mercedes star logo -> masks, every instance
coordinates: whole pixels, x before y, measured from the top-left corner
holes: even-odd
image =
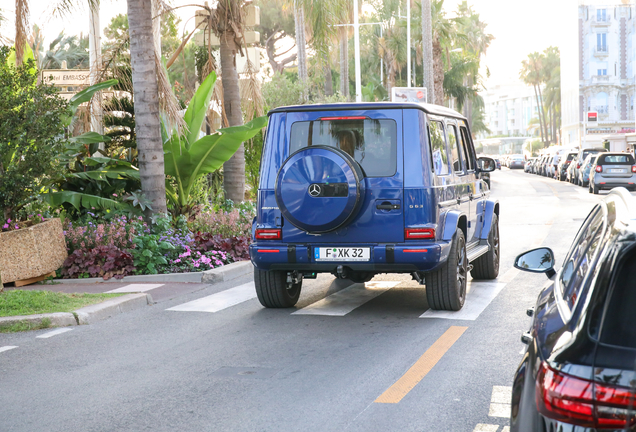
[[[321,187],[317,184],[311,184],[309,188],[309,194],[313,197],[318,197],[321,193]]]

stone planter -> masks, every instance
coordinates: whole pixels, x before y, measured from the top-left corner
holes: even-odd
[[[62,226],[60,219],[50,219],[42,223],[23,229],[0,233],[0,274],[3,284],[35,278],[46,275],[60,268],[67,256],[67,251]]]

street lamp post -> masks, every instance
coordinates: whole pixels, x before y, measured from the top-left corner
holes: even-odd
[[[358,0],[354,0],[354,30],[355,60],[355,78],[356,98],[356,102],[362,102],[361,85],[361,78],[360,55],[359,25],[358,6]]]

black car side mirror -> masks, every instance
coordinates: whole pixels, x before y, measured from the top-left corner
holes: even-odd
[[[545,273],[549,279],[557,273],[554,271],[555,260],[553,251],[549,248],[544,247],[531,250],[519,255],[515,260],[514,267],[521,270],[536,273]]]
[[[496,167],[496,162],[491,158],[485,157],[481,157],[477,159],[477,164],[479,171],[484,172],[491,172],[495,171]]]

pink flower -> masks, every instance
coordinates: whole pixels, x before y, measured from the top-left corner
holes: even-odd
[[[10,224],[12,222],[11,219],[8,219],[7,222],[8,223]]]
[[[118,195],[114,193],[112,195],[115,197],[119,196]]]
[[[3,229],[8,229],[9,228],[9,224],[8,223],[4,225],[3,224]]]
[[[19,228],[19,227],[16,223],[15,228],[17,231]]]
[[[176,263],[180,263],[181,261],[181,259],[177,259],[173,262]]]

